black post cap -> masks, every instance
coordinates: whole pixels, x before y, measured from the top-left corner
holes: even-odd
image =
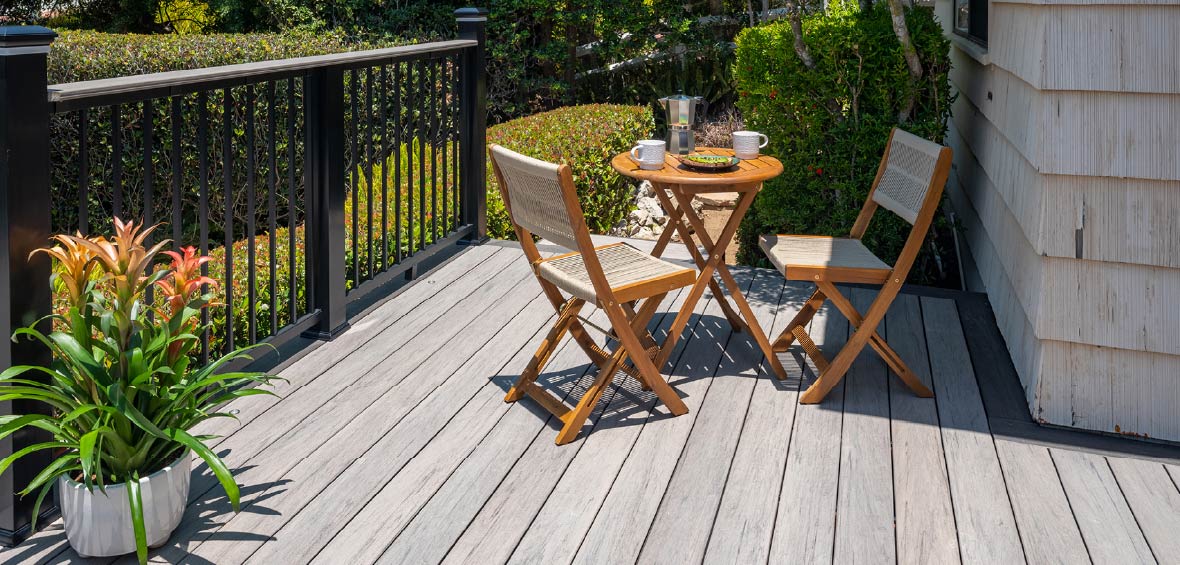
[[[465,20],[470,21],[486,21],[488,13],[487,8],[465,7],[454,10],[454,16],[461,21]]]
[[[0,26],[0,48],[31,47],[48,46],[58,37],[57,33],[50,29],[40,26]]]

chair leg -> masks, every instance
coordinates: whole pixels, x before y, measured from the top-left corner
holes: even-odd
[[[933,396],[933,392],[927,387],[922,382],[905,363],[892,347],[882,338],[875,329],[878,322],[870,325],[867,341],[899,378],[919,397],[928,398]],[[836,307],[849,321],[859,334],[866,326],[865,320],[846,297],[831,283],[821,282],[821,290],[825,292]]]
[[[574,298],[569,301],[561,308],[559,317],[514,385],[505,396],[505,401],[510,403],[520,400],[525,395],[527,387],[532,385],[572,322],[576,320],[579,313],[585,302],[581,299]]]
[[[627,353],[621,347],[599,371],[595,380],[579,401],[575,408],[562,417],[563,425],[556,438],[555,443],[560,446],[573,441],[578,436],[584,423],[599,401]]]
[[[621,349],[625,350],[632,362],[662,403],[666,405],[672,414],[678,416],[688,412],[688,408],[672,388],[663,378],[637,336],[623,310],[618,304],[604,304],[604,309],[617,333],[619,334]]]
[[[801,309],[772,344],[772,350],[776,352],[782,352],[787,351],[795,338],[794,333],[795,328],[805,326],[809,323],[827,298],[818,287],[809,299],[804,304]]]

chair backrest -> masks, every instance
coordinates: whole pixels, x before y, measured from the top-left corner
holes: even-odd
[[[926,199],[926,195],[934,183],[940,157],[944,146],[919,137],[900,129],[894,129],[885,160],[884,169],[872,194],[872,200],[877,204],[899,215],[910,223],[914,224]]]
[[[512,221],[529,232],[570,250],[578,250],[578,229],[587,230],[579,213],[576,221],[570,214],[571,206],[580,212],[580,206],[576,200],[576,192],[572,203],[566,201],[568,190],[563,185],[560,166],[523,155],[500,146],[492,146],[491,151],[494,165],[500,178],[501,188],[506,197],[505,203]]]

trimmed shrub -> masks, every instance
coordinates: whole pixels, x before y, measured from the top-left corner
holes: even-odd
[[[51,84],[126,76],[324,54],[371,48],[370,44],[349,42],[342,32],[263,34],[142,35],[138,34],[115,34],[63,30],[53,45],[48,60],[48,76]]]
[[[652,113],[647,107],[601,104],[566,107],[510,121],[489,128],[488,142],[546,161],[567,163],[571,166],[579,197],[588,226],[592,232],[602,233],[623,219],[631,209],[632,183],[612,169],[609,162],[618,153],[629,150],[637,140],[650,136],[654,127]],[[489,236],[502,239],[516,239],[502,199],[489,161],[487,210]]]
[[[912,84],[885,3],[879,3],[865,14],[833,4],[826,12],[803,18],[804,38],[815,61],[815,69],[806,69],[793,50],[794,37],[787,21],[746,30],[739,35],[735,71],[741,109],[748,128],[768,134],[771,143],[765,151],[783,161],[784,174],[767,183],[740,227],[741,263],[766,265],[757,241],[760,234],[777,233],[847,235],[869,191],[891,128],[897,125],[919,136],[942,142],[952,101],[948,80],[950,46],[929,8],[906,9],[906,21],[925,73],[919,84]],[[863,241],[887,263],[897,258],[911,225],[885,210],[877,213]],[[929,283],[939,279],[935,257],[927,246],[914,267],[911,281]],[[910,121],[900,125],[897,118],[910,96],[915,97]],[[948,229],[941,217],[933,230]]]

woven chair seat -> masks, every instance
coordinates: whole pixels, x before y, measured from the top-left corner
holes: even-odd
[[[696,271],[652,256],[625,244],[614,244],[594,249],[608,283],[619,301],[637,300],[693,284],[696,276]],[[544,279],[572,295],[597,304],[597,297],[580,252],[539,262],[538,273]]]
[[[860,282],[864,278],[886,280],[893,268],[878,258],[857,239],[813,236],[772,235],[760,237],[760,246],[775,267],[790,280],[814,280],[818,277],[830,281]],[[841,273],[855,273],[857,277],[841,277]]]

